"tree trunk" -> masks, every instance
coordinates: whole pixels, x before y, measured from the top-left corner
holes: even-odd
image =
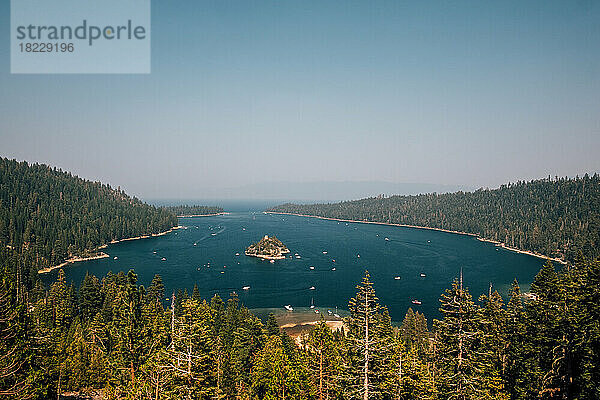
[[[364,391],[363,396],[363,400],[368,400],[369,396],[368,384],[369,384],[368,380],[369,360],[369,333],[368,308],[368,296],[365,296],[365,346],[364,369],[364,376],[363,389]]]
[[[319,400],[323,400],[323,359],[322,348],[319,352],[320,356],[319,363]]]

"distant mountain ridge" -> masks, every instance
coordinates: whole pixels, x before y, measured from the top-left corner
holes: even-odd
[[[376,196],[380,194],[391,195],[413,195],[425,193],[446,193],[461,190],[471,190],[476,188],[465,186],[422,183],[398,183],[378,181],[336,181],[302,182],[279,181],[267,183],[254,183],[232,188],[210,189],[205,190],[203,195],[205,199],[233,199],[256,200],[300,201],[305,202],[324,202],[350,200]]]

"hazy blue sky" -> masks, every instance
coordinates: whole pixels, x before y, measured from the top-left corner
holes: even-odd
[[[0,156],[49,163],[88,178],[105,181],[144,198],[202,197],[206,187],[230,187],[274,181],[367,181],[414,182],[491,187],[509,181],[554,175],[573,175],[600,170],[600,1],[475,1],[471,2],[329,1],[178,1],[152,1],[152,74],[146,75],[10,75],[9,1],[0,2],[0,50]]]

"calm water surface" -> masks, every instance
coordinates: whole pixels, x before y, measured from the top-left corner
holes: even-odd
[[[225,216],[185,218],[179,220],[185,228],[160,237],[120,243],[110,246],[105,250],[111,258],[77,263],[65,268],[67,279],[79,285],[87,272],[102,278],[107,272],[135,269],[141,284],[147,286],[155,274],[161,274],[167,293],[185,287],[190,292],[196,283],[203,297],[209,298],[217,293],[226,299],[232,291],[237,292],[242,303],[251,308],[282,307],[287,304],[297,307],[307,307],[312,303],[322,309],[345,309],[364,273],[368,269],[381,304],[387,305],[394,321],[401,321],[408,307],[424,312],[428,319],[439,318],[439,297],[463,268],[464,281],[475,299],[488,291],[490,282],[505,298],[511,283],[516,277],[525,291],[544,261],[535,257],[514,253],[477,240],[472,237],[420,229],[332,221],[301,217],[264,214],[260,212],[234,212]],[[244,255],[244,248],[267,234],[276,236],[288,246],[293,257],[271,263]],[[47,284],[57,276],[57,271],[43,276]],[[411,304],[417,298],[423,305]]]

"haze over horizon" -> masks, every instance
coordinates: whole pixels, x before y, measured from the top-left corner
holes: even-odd
[[[148,75],[10,75],[9,40],[0,42],[0,156],[52,165],[82,177],[111,184],[141,198],[217,198],[219,194],[242,198],[262,187],[274,199],[283,182],[308,193],[328,182],[414,183],[463,188],[495,187],[508,182],[558,176],[573,176],[600,171],[600,51],[600,3],[591,1],[465,2],[438,4],[402,4],[392,1],[330,3],[314,2],[190,2],[152,2],[152,73]],[[9,2],[0,4],[1,32],[8,38],[11,32]],[[358,195],[347,188],[336,188],[328,197]],[[361,188],[367,197],[377,187]]]

